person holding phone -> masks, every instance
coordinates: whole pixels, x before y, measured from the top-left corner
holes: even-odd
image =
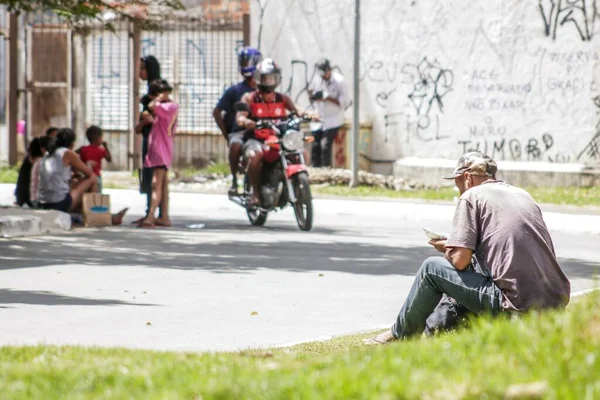
[[[316,106],[316,110],[321,117],[322,123],[321,129],[315,132],[311,155],[311,159],[313,167],[332,167],[332,153],[333,143],[340,129],[344,123],[344,114],[346,109],[351,103],[349,99],[344,78],[339,72],[333,70],[328,59],[323,59],[317,63],[318,76],[308,90],[310,99]]]
[[[382,344],[410,337],[424,332],[427,320],[438,306],[444,294],[472,314],[489,314],[494,316],[506,312],[522,312],[534,309],[564,308],[568,304],[570,296],[570,283],[557,261],[552,240],[539,207],[534,200],[526,191],[496,179],[497,165],[495,161],[481,152],[468,152],[460,158],[453,173],[444,179],[453,179],[461,195],[455,213],[448,239],[432,239],[428,243],[444,256],[429,258],[422,264],[407,298],[391,329],[375,337],[364,340],[365,344]],[[471,268],[474,254],[482,271]]]

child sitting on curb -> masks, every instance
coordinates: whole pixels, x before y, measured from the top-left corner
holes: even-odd
[[[102,164],[102,160],[106,160],[108,162],[112,162],[112,156],[108,148],[107,143],[103,141],[103,132],[100,127],[93,125],[86,130],[86,136],[90,144],[82,147],[77,151],[80,156],[82,161],[90,167],[91,167],[94,173],[97,177],[97,189],[99,193],[102,193],[102,179],[101,174]]]

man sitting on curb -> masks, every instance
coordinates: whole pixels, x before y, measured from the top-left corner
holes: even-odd
[[[491,158],[479,152],[470,152],[461,157],[453,174],[445,179],[454,179],[461,195],[454,216],[451,233],[448,239],[428,242],[445,257],[430,257],[422,264],[407,298],[392,329],[373,338],[364,340],[364,344],[383,344],[423,333],[428,318],[439,303],[444,293],[474,314],[488,313],[495,316],[504,311],[521,312],[526,310],[566,307],[570,296],[570,284],[557,262],[552,241],[539,207],[527,192],[496,179],[497,165]],[[480,273],[469,267],[474,253],[482,270],[490,273]]]

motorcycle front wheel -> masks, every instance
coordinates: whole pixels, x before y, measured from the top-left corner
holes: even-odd
[[[298,226],[303,231],[309,231],[312,229],[313,219],[313,213],[312,196],[309,184],[308,174],[304,172],[295,175],[292,179],[292,184],[296,198],[296,202],[294,205],[294,210]]]

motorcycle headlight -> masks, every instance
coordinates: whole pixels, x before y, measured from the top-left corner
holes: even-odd
[[[296,130],[288,130],[285,134],[282,139],[282,143],[284,148],[290,151],[295,151],[303,149],[304,145],[304,134]]]

